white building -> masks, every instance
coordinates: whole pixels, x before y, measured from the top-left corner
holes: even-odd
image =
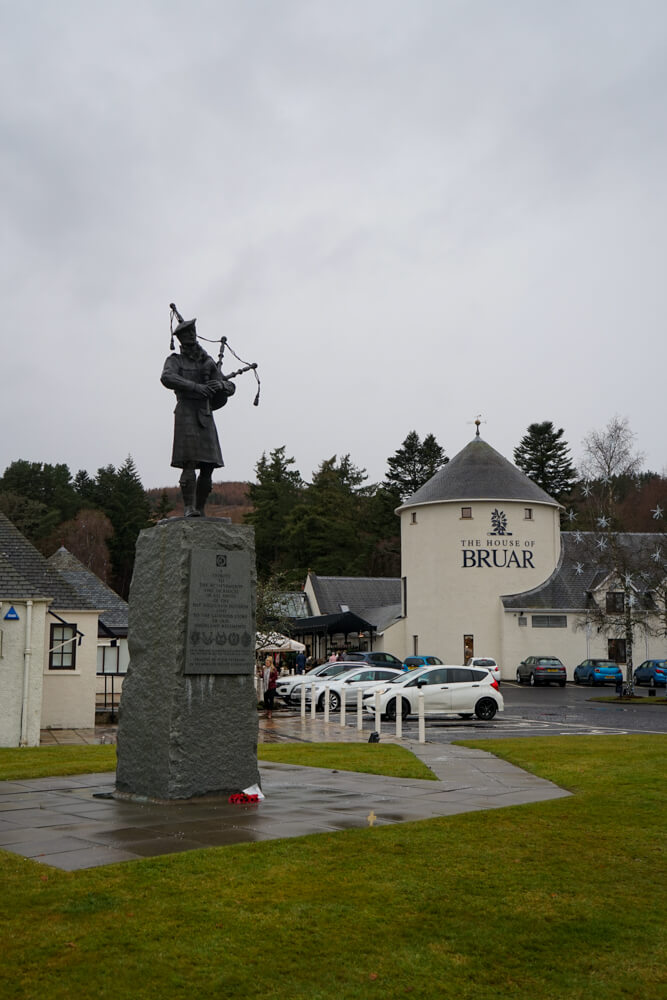
[[[94,603],[81,597],[4,515],[0,513],[0,746],[39,745],[41,728],[89,728],[94,727],[97,653],[98,609]]]
[[[618,601],[622,587],[610,573],[601,573],[582,532],[560,532],[560,505],[479,436],[475,438],[397,510],[401,523],[401,579],[381,580],[308,576],[305,589],[313,616],[330,616],[344,612],[361,617],[366,626],[337,637],[328,636],[331,645],[371,645],[399,656],[433,654],[450,663],[465,663],[469,656],[493,656],[501,664],[503,678],[514,677],[518,663],[529,655],[554,655],[564,661],[571,679],[574,666],[587,657],[613,658],[625,662],[624,640],[585,624],[593,604],[604,607],[609,595]],[[634,662],[665,655],[666,640],[645,634],[635,638]],[[636,552],[664,547],[664,535],[637,534],[620,536],[624,545]],[[306,622],[296,632],[306,637],[308,629]]]

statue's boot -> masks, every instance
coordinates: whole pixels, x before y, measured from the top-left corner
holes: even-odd
[[[196,516],[205,516],[205,505],[211,492],[212,486],[212,477],[204,475],[200,471],[196,485]]]
[[[184,507],[184,517],[197,517],[201,516],[200,512],[195,505],[195,478],[194,473],[186,477],[182,477],[180,481],[181,490]]]

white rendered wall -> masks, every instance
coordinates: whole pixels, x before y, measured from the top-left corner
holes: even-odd
[[[403,625],[403,649],[395,649],[400,632],[392,626],[391,635],[385,636],[385,645],[398,655],[412,655],[416,634],[419,654],[437,654],[444,662],[463,663],[463,635],[474,636],[474,654],[492,656],[501,662],[504,677],[510,676],[502,659],[511,652],[503,650],[504,611],[499,597],[529,590],[544,582],[556,567],[560,553],[559,510],[553,506],[526,501],[462,501],[412,506],[401,512],[402,576],[407,578],[407,615]],[[494,534],[493,511],[501,511],[507,519],[505,535]],[[472,518],[461,518],[462,507],[472,508]],[[525,519],[526,508],[532,510],[532,520]]]
[[[5,600],[0,605],[0,628],[2,632],[2,654],[0,658],[0,747],[16,747],[20,745],[21,721],[24,687],[25,652],[27,643],[30,650],[30,665],[27,691],[26,744],[30,746],[39,745],[42,698],[42,673],[45,653],[44,636],[44,621],[49,602],[44,600],[32,600],[32,625],[30,634],[26,636],[26,624],[28,617],[28,607],[25,600]],[[12,606],[18,616],[18,620],[5,620],[5,616]]]
[[[69,623],[74,623],[84,635],[81,645],[76,648],[76,670],[48,670],[48,653],[43,659],[43,690],[41,728],[94,728],[95,722],[98,612],[58,609],[58,615]],[[56,620],[47,615],[44,634],[45,650],[49,648],[50,625]]]

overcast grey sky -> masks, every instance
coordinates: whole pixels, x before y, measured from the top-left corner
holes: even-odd
[[[4,220],[0,472],[14,459],[67,463],[73,473],[133,457],[146,488],[177,483],[178,471],[169,469],[174,398],[158,381],[169,346],[169,302],[173,299],[206,338],[226,335],[237,353],[260,364],[262,402],[253,408],[254,380],[247,374],[217,421],[226,465],[216,479],[251,479],[260,453],[284,444],[306,480],[322,459],[345,452],[376,481],[410,429],[434,434],[451,457],[471,439],[475,414],[483,414],[482,436],[509,458],[529,423],[548,419],[561,426],[578,462],[584,435],[616,415],[627,416],[649,469],[665,471],[667,175],[667,5],[661,0],[194,0],[0,0],[2,73],[1,184]]]

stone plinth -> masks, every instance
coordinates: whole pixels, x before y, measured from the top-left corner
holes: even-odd
[[[116,788],[119,793],[166,800],[236,792],[260,781],[257,760],[257,705],[254,681],[256,579],[253,529],[208,519],[172,519],[140,533],[130,594],[129,638],[130,665],[124,681],[119,716]]]

